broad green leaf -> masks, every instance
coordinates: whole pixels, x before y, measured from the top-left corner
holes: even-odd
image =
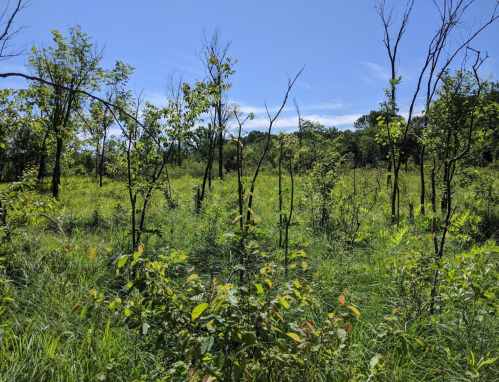
[[[253,345],[257,342],[257,338],[255,333],[253,332],[242,332],[243,338],[244,341],[247,346]]]
[[[207,303],[204,303],[200,304],[193,310],[192,314],[192,318],[193,322],[195,320],[208,308],[209,304]]]
[[[259,284],[254,284],[255,288],[257,289],[257,293],[260,294],[262,294],[264,291],[261,285]]]
[[[210,350],[214,343],[214,338],[210,336],[201,343],[200,350],[202,355],[206,354]]]
[[[123,255],[119,258],[118,263],[118,268],[120,268],[124,266],[128,259],[128,256],[127,255]]]
[[[289,309],[290,307],[288,303],[285,298],[286,297],[283,297],[279,299],[280,304],[286,309]]]

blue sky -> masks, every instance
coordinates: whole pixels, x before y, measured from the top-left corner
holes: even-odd
[[[234,68],[236,72],[232,79],[233,86],[229,93],[230,101],[240,104],[243,111],[256,113],[256,118],[247,125],[247,129],[264,129],[267,121],[264,106],[266,101],[271,111],[280,105],[286,88],[288,75],[293,77],[306,62],[305,70],[293,89],[290,100],[275,129],[295,130],[298,123],[291,97],[299,101],[302,116],[341,129],[352,128],[353,122],[361,115],[378,108],[384,97],[383,88],[388,87],[389,61],[382,41],[383,31],[379,16],[374,10],[374,0],[322,0],[318,1],[274,0],[235,1],[215,0],[210,2],[198,0],[175,1],[157,0],[32,0],[31,5],[16,18],[27,27],[14,41],[18,44],[40,45],[51,41],[50,29],[58,29],[64,33],[72,26],[80,23],[83,31],[105,47],[104,67],[111,68],[117,59],[136,67],[130,86],[145,90],[147,99],[158,105],[165,104],[166,75],[175,69],[186,72],[184,79],[191,81],[204,78],[202,63],[195,54],[200,51],[203,28],[209,31],[216,27],[220,28],[225,39],[233,41],[228,55],[239,60]],[[428,44],[436,27],[437,14],[431,0],[418,0],[415,6],[406,35],[401,43],[399,73],[404,78],[399,93],[399,102],[402,113],[406,112]],[[488,52],[489,56],[480,73],[485,77],[493,72],[497,81],[499,70],[499,20],[482,33],[472,45],[475,49]],[[487,18],[497,0],[478,0],[470,10],[465,21],[469,26],[476,25]],[[26,71],[23,67],[26,56],[0,62],[0,71]],[[1,79],[1,87],[24,87],[26,81],[14,79]],[[405,1],[398,0],[400,17]]]

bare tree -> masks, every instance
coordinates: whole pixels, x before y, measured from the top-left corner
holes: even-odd
[[[404,125],[399,139],[388,138],[390,149],[390,162],[393,168],[393,183],[391,187],[391,223],[395,223],[398,215],[397,208],[399,173],[404,155],[396,155],[396,151],[403,154],[407,141],[407,137],[411,130],[411,123],[414,116],[414,106],[422,88],[426,88],[425,106],[428,108],[439,84],[442,76],[446,71],[459,53],[466,49],[475,38],[479,34],[499,17],[498,11],[499,3],[493,5],[489,18],[477,28],[468,30],[468,34],[464,37],[463,30],[465,26],[463,20],[469,9],[477,0],[442,0],[440,5],[434,0],[433,1],[440,19],[434,35],[428,45],[426,57],[418,77],[414,94],[409,107],[409,115]],[[380,16],[384,30],[384,43],[389,55],[391,69],[389,109],[396,111],[396,88],[401,79],[397,77],[397,55],[400,42],[407,28],[409,17],[416,0],[407,0],[401,24],[396,32],[392,34],[391,29],[395,22],[394,14],[395,4],[388,5],[386,0],[379,0],[374,7]],[[422,182],[421,203],[424,213],[424,175],[422,172]],[[460,31],[462,36],[459,41],[454,37],[456,29]]]
[[[2,61],[22,54],[26,48],[26,44],[14,50],[12,41],[16,35],[26,28],[25,26],[16,22],[15,17],[24,9],[29,5],[29,0],[17,0],[13,8],[10,7],[10,3],[8,0],[3,11],[0,15],[0,61]]]
[[[266,103],[265,104],[268,120],[269,118],[269,125],[267,133],[267,137],[264,148],[261,155],[256,167],[251,183],[248,202],[248,207],[246,219],[246,226],[251,225],[251,217],[253,213],[252,206],[253,201],[254,197],[254,193],[256,182],[259,172],[262,163],[268,151],[271,137],[271,132],[274,125],[285,106],[290,92],[294,84],[298,78],[302,73],[305,67],[303,67],[296,75],[293,79],[288,78],[288,84],[286,92],[282,103],[276,114],[272,116],[270,113]]]
[[[223,153],[224,135],[227,128],[226,124],[229,119],[227,115],[227,97],[223,97],[223,93],[229,88],[221,86],[225,76],[232,74],[233,70],[228,72],[224,64],[228,61],[230,64],[231,58],[227,57],[227,53],[232,43],[231,39],[223,42],[221,30],[217,27],[208,35],[205,28],[203,32],[202,43],[202,51],[199,58],[200,58],[205,68],[205,74],[209,80],[218,86],[220,92],[213,107],[214,124],[213,127],[216,131],[218,144],[218,174],[220,179],[223,179]]]
[[[184,82],[184,72],[179,73],[175,70],[167,74],[166,81],[166,95],[169,101],[171,101],[177,113],[178,114],[186,105],[183,99],[182,86]],[[178,136],[176,137],[172,137],[176,142],[176,161],[179,167],[182,163],[182,143],[183,137]]]

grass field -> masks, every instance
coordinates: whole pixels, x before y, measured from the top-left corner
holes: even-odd
[[[359,209],[361,216],[367,214],[352,245],[345,244],[343,229],[348,226],[352,211],[347,196],[352,194],[351,170],[338,181],[329,214],[332,229],[328,232],[316,227],[309,177],[295,177],[294,215],[290,226],[289,247],[307,252],[308,268],[299,271],[313,286],[315,303],[305,315],[318,326],[325,325],[329,314],[342,306],[341,296],[361,314],[345,326],[348,334],[333,351],[325,371],[316,375],[316,380],[376,381],[499,381],[499,343],[497,318],[499,285],[498,250],[492,240],[498,236],[498,203],[487,196],[474,176],[497,176],[493,170],[478,170],[471,175],[462,175],[455,196],[459,206],[446,244],[445,261],[440,266],[439,293],[435,315],[428,315],[429,293],[435,266],[432,256],[431,215],[422,216],[417,207],[419,198],[416,173],[404,174],[401,190],[401,220],[398,227],[388,225],[388,195],[383,186],[387,179],[381,179],[374,207],[370,211],[365,204]],[[130,246],[130,209],[124,184],[108,179],[100,189],[94,177],[64,178],[61,197],[46,214],[59,221],[66,235],[62,235],[51,221],[41,216],[19,219],[10,243],[5,241],[1,247],[2,280],[11,280],[3,285],[0,296],[7,297],[0,307],[0,381],[152,381],[167,377],[161,370],[168,367],[147,344],[147,338],[123,324],[123,319],[104,304],[90,315],[81,309],[100,293],[106,301],[127,296],[127,276],[117,275],[119,257],[135,252]],[[202,180],[178,174],[171,182],[177,207],[171,209],[159,189],[153,196],[147,218],[148,231],[142,238],[147,258],[153,260],[174,250],[184,252],[202,281],[209,284],[213,268],[230,261],[235,244],[225,237],[237,229],[237,180],[229,175],[223,182],[215,181],[200,213],[194,211],[194,189]],[[282,262],[284,249],[278,247],[279,228],[278,178],[268,170],[258,180],[253,208],[257,225],[251,228],[251,241],[267,254],[269,261]],[[48,184],[24,193],[30,203],[48,200]],[[356,179],[370,178],[362,184],[375,184],[375,170],[357,170]],[[225,281],[231,273],[231,267],[223,267],[215,271],[216,279]],[[290,179],[285,176],[284,204],[289,209]],[[312,380],[297,371],[295,380]],[[492,192],[497,194],[498,180],[492,179]],[[416,206],[413,218],[409,211],[409,202]],[[185,273],[175,274],[181,286]],[[290,270],[290,279],[298,272],[298,267]]]

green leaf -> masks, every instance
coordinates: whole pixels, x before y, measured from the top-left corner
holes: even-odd
[[[482,366],[493,363],[494,362],[498,359],[499,359],[499,357],[495,357],[497,358],[494,358],[484,361],[479,364],[478,368],[479,370]]]
[[[253,345],[257,342],[257,338],[255,333],[253,332],[242,332],[243,339],[246,345],[248,346]]]
[[[128,256],[127,255],[123,255],[119,258],[118,263],[118,268],[120,268],[124,266],[128,259]]]
[[[288,303],[284,297],[283,297],[279,299],[280,304],[286,309],[289,309],[290,307]]]
[[[214,338],[212,337],[208,337],[208,338],[204,340],[201,344],[200,349],[202,355],[206,354],[210,350],[214,343]]]
[[[262,286],[259,284],[254,284],[255,288],[257,289],[257,293],[260,294],[262,294],[264,292]]]
[[[150,327],[150,325],[146,323],[143,323],[142,328],[142,334],[145,335],[146,335]]]
[[[192,314],[192,318],[193,322],[195,320],[208,308],[209,304],[207,303],[204,303],[200,304],[193,310]]]

